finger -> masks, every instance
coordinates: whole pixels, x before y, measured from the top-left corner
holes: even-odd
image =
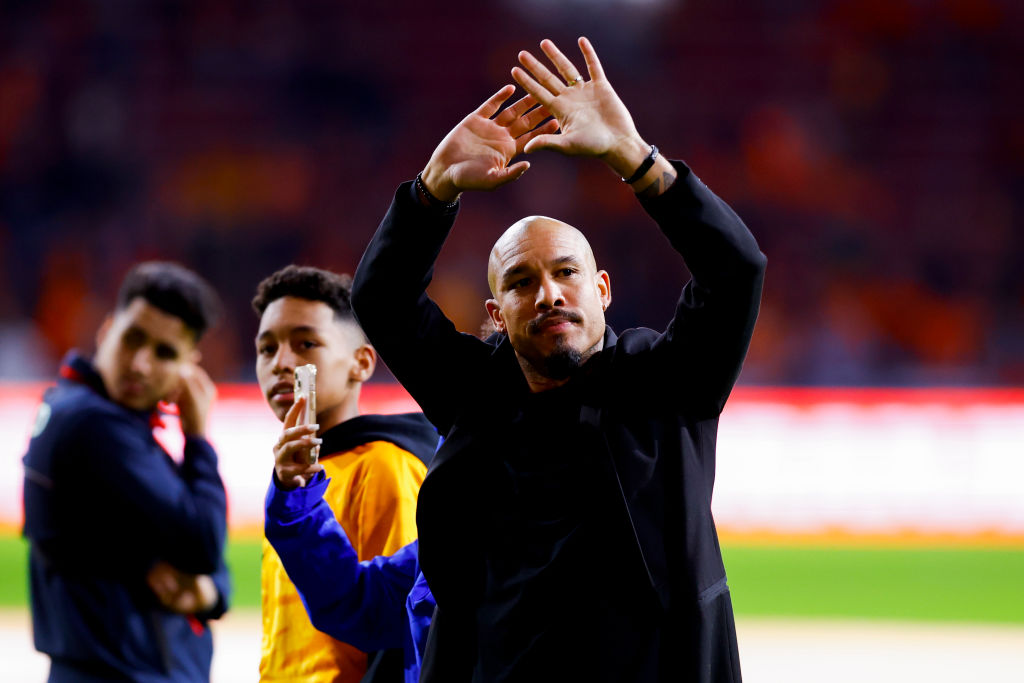
[[[181,375],[180,394],[179,398],[183,399],[189,397],[200,400],[207,399],[211,399],[216,393],[215,385],[210,377],[202,368],[197,365],[191,363],[183,367]]]
[[[478,107],[475,113],[489,119],[492,116],[497,112],[503,102],[507,100],[515,91],[515,86],[510,84],[504,86],[487,100]]]
[[[172,596],[178,589],[176,578],[170,566],[163,563],[160,563],[151,570],[147,575],[147,582],[152,590],[156,593],[163,599]]]
[[[212,398],[216,395],[216,386],[209,374],[200,365],[192,364],[191,380],[202,390],[203,394]]]
[[[300,397],[293,402],[293,404],[286,413],[283,425],[286,430],[289,428],[296,426],[305,406],[305,397]]]
[[[212,380],[204,368],[194,362],[189,365],[189,376],[204,385],[212,385]]]
[[[185,381],[183,377],[167,396],[163,399],[166,403],[176,405],[180,403],[186,390]],[[164,408],[168,408],[166,405]]]
[[[521,161],[504,168],[495,170],[490,173],[495,180],[495,187],[517,180],[529,169],[530,163],[526,161]]]
[[[317,463],[313,464],[307,463],[291,463],[293,464],[281,465],[276,468],[276,472],[279,480],[286,481],[298,477],[305,477],[309,478],[318,472],[323,471],[323,465]]]
[[[282,431],[277,443],[280,446],[287,442],[306,436],[315,435],[318,425],[314,424],[303,424]]]
[[[566,88],[566,84],[556,76],[542,63],[528,51],[521,51],[519,54],[519,62],[526,68],[536,81],[540,83],[547,91],[556,96]],[[538,97],[538,101],[543,101]]]
[[[551,117],[550,112],[544,106],[539,106],[517,119],[515,123],[509,126],[509,132],[513,137],[517,138],[535,128],[546,119]]]
[[[164,575],[154,567],[147,573],[146,578],[147,583],[151,590],[159,596],[163,594],[165,582]]]
[[[320,441],[317,437],[307,436],[300,439],[292,440],[275,449],[275,461],[277,465],[301,464],[305,465],[309,464],[309,460],[307,451],[317,444],[318,446]]]
[[[605,79],[604,71],[596,52],[589,40],[585,37],[580,37],[578,41],[579,46],[584,57],[591,80],[601,80]]]
[[[531,146],[530,144],[534,139],[545,136],[560,137],[554,134],[559,130],[559,123],[555,120],[550,120],[541,126],[521,136],[516,140],[517,150],[517,154],[525,152],[529,152],[538,149],[543,149],[544,147]]]
[[[578,81],[582,80],[579,71],[572,63],[557,47],[551,40],[547,39],[540,42],[541,49],[556,67],[568,86],[571,87]]]
[[[519,67],[513,67],[511,73],[514,80],[538,102],[548,108],[554,100],[555,96],[539,83],[528,73],[523,69]]]
[[[278,468],[276,473],[278,480],[290,488],[301,487],[305,486],[312,477],[318,472],[323,471],[323,466],[319,464],[301,466],[297,465],[293,466],[283,466]]]
[[[524,145],[523,152],[528,154],[545,149],[559,151],[564,151],[570,146],[565,136],[561,134],[556,134],[544,132],[536,135]]]
[[[526,95],[505,109],[492,120],[502,126],[507,126],[511,124],[537,104],[536,101],[531,95]]]

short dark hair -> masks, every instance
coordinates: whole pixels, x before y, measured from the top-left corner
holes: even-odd
[[[197,274],[176,263],[159,261],[147,261],[135,265],[124,278],[120,287],[117,300],[117,310],[125,309],[135,298],[141,298],[162,311],[178,318],[193,332],[196,342],[213,323],[220,314],[220,302],[212,287]]]
[[[339,274],[318,268],[306,266],[289,265],[275,272],[259,283],[252,305],[257,315],[261,316],[269,305],[278,299],[289,296],[327,304],[334,312],[338,320],[356,322],[351,305],[351,295],[352,277],[347,274]]]

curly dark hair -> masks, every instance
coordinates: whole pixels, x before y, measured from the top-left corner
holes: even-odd
[[[333,310],[337,319],[356,322],[351,306],[351,291],[352,277],[347,274],[339,274],[313,267],[290,265],[275,272],[259,283],[256,294],[252,300],[252,306],[257,315],[261,316],[269,305],[276,300],[288,296],[326,303]]]
[[[140,298],[164,312],[179,318],[193,332],[196,342],[219,316],[221,307],[218,296],[209,284],[197,274],[176,263],[159,261],[147,261],[135,265],[126,275],[121,284],[117,299],[117,310],[125,309],[135,298]]]

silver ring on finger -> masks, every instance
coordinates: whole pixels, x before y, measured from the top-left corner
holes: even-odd
[[[575,78],[568,82],[568,87],[572,87],[585,81],[582,76],[578,74]]]

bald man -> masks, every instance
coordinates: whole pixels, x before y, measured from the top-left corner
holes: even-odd
[[[740,673],[731,601],[710,508],[718,417],[741,368],[758,310],[765,260],[743,222],[680,162],[669,162],[638,134],[629,113],[610,85],[591,43],[580,38],[588,79],[550,40],[540,43],[554,70],[526,51],[511,76],[528,94],[501,111],[515,87],[505,86],[459,123],[441,142],[416,180],[400,186],[354,277],[353,307],[364,329],[384,360],[446,438],[427,472],[418,503],[419,563],[437,604],[427,641],[421,681],[467,682],[544,681],[740,681]],[[465,191],[492,189],[521,177],[530,165],[516,156],[544,150],[601,159],[628,184],[692,272],[666,331],[631,329],[618,336],[605,325],[604,312],[612,302],[610,274],[599,269],[583,233],[556,219],[537,216],[522,219],[499,237],[487,260],[491,297],[484,305],[497,331],[485,341],[459,332],[424,292]]]

